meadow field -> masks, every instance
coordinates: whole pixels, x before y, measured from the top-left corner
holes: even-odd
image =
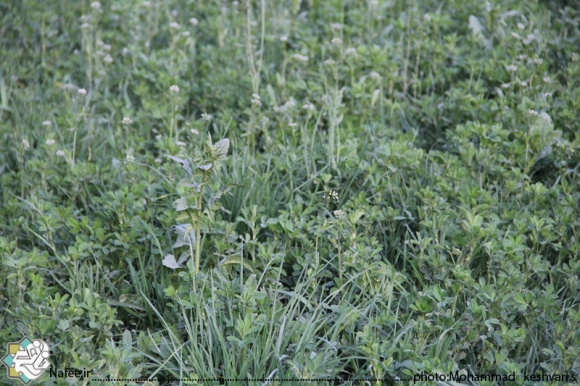
[[[9,0],[0,3],[0,349],[0,385],[18,385],[10,345],[25,338],[45,341],[51,352],[42,374],[30,385],[482,385],[571,385],[580,383],[580,5],[574,0],[423,0],[144,0],[59,1]]]

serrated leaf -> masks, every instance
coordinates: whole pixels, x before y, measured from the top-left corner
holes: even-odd
[[[166,255],[162,262],[164,266],[165,266],[172,269],[176,269],[180,267],[180,266],[175,259],[175,258],[173,255],[169,254],[170,255]]]
[[[190,177],[192,174],[192,170],[190,164],[190,163],[188,160],[173,156],[169,155],[167,155],[167,157],[181,164],[183,168],[189,175]]]
[[[232,183],[226,185],[220,189],[213,195],[212,195],[208,201],[208,206],[209,208],[213,208],[214,204],[221,196],[232,188],[237,187],[243,187],[243,185]]]
[[[227,154],[229,147],[229,139],[225,138],[227,139],[222,139],[215,144],[214,147],[218,154],[224,156]]]
[[[182,211],[188,209],[189,207],[187,201],[188,200],[184,197],[179,198],[181,199],[176,200],[173,204],[174,208],[178,211]]]

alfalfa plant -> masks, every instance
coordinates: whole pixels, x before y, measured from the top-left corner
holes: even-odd
[[[178,187],[181,197],[174,202],[174,207],[179,213],[176,219],[179,238],[174,247],[189,245],[190,249],[189,257],[193,256],[194,242],[195,244],[195,275],[199,272],[202,243],[201,236],[202,230],[205,234],[212,230],[216,212],[224,208],[218,202],[221,196],[232,188],[241,185],[230,183],[220,187],[218,179],[218,172],[226,159],[229,146],[229,139],[222,139],[214,144],[210,135],[202,151],[196,150],[194,159],[186,159],[168,155],[171,159],[181,164],[188,176],[179,182]],[[184,261],[187,256],[187,251],[179,260]]]

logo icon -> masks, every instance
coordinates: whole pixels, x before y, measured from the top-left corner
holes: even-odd
[[[7,377],[13,379],[18,379],[27,385],[33,380],[39,378],[42,374],[50,365],[48,361],[50,354],[49,347],[47,343],[41,340],[31,340],[26,336],[18,342],[10,342],[7,346],[7,354],[2,358],[2,362],[7,368]]]

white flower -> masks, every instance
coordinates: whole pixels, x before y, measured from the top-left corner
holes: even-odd
[[[96,55],[101,56],[105,56],[105,53],[103,51],[99,50],[97,52],[96,50]]]
[[[502,88],[507,89],[512,85],[509,83],[503,83],[501,86]]]
[[[520,40],[518,39],[522,39],[521,38],[519,34],[515,32],[511,32],[512,37],[515,37],[513,38]]]
[[[315,110],[315,106],[312,103],[308,102],[306,103],[301,107],[306,110],[313,111]]]
[[[111,45],[107,44],[103,44],[103,46],[102,46],[105,51],[110,51],[112,47]]]
[[[89,24],[88,23],[84,23],[79,26],[83,29],[85,29],[89,28]]]
[[[128,162],[132,162],[136,159],[135,158],[132,154],[127,154],[126,157],[126,161]]]
[[[111,55],[107,54],[103,60],[108,63],[109,63],[109,64],[113,62],[113,57],[112,59]]]
[[[525,29],[525,25],[521,23],[517,23],[517,27],[521,30]]]
[[[513,64],[510,65],[507,65],[506,68],[508,71],[514,72],[517,71],[518,68],[517,65]]]
[[[539,113],[535,110],[531,109],[528,110],[529,115],[534,116],[538,116]]]
[[[80,21],[85,22],[89,21],[90,20],[90,16],[86,15],[83,14],[80,18]]]
[[[183,31],[182,34],[182,36],[187,37],[191,36],[190,35],[190,32],[188,31]]]
[[[289,125],[287,126],[291,127],[295,127],[298,125],[296,123],[292,122],[287,124]]]
[[[352,55],[357,55],[357,52],[355,48],[354,47],[350,47],[346,49],[344,53],[345,56]]]
[[[539,58],[536,58],[532,61],[536,64],[541,64],[543,63],[543,59]]]
[[[126,47],[124,47],[122,51],[122,54],[125,55],[129,54],[130,52],[130,50]]]
[[[423,18],[426,22],[430,22],[431,20],[431,16],[429,14],[425,14],[423,17]]]
[[[345,213],[341,210],[335,210],[333,213],[336,218],[339,219],[343,219],[345,215]]]
[[[96,9],[94,10],[98,10],[101,9],[101,5],[100,2],[96,1],[90,4],[91,8]]]
[[[155,163],[160,164],[162,161],[162,159],[160,158],[156,158],[155,161]]]
[[[375,71],[372,71],[369,75],[372,79],[379,80],[381,77],[381,75]]]
[[[194,18],[190,18],[189,21],[192,26],[197,26],[199,23],[198,19]]]
[[[525,81],[521,81],[520,84],[522,87],[526,87],[527,86],[527,82]]]
[[[155,136],[155,138],[157,141],[161,140],[162,136],[163,135],[159,134]]]
[[[190,132],[195,135],[199,135],[199,131],[197,129],[193,128],[189,130],[191,131]]]
[[[27,139],[23,139],[21,143],[22,146],[24,150],[28,150],[30,147],[29,141]]]
[[[551,79],[549,77],[545,76],[544,78],[543,76],[543,82],[546,83],[551,83]]]
[[[132,123],[132,119],[129,117],[124,117],[122,120],[122,124],[124,125],[128,125]]]
[[[339,200],[338,194],[336,191],[332,191],[332,190],[327,193],[329,194],[325,194],[324,193],[323,198],[327,200],[331,200],[335,202],[338,202]]]
[[[519,60],[524,60],[528,58],[529,57],[525,54],[520,54],[522,55],[518,55],[515,57]]]
[[[530,42],[535,40],[536,38],[534,34],[528,34],[526,38],[529,42],[530,40]]]
[[[51,125],[51,121],[50,121],[46,120],[48,121],[43,121],[42,124],[44,126],[49,126]]]
[[[87,94],[87,90],[83,88],[79,88],[77,91],[77,93],[81,95],[81,96],[85,96]]]
[[[61,157],[65,157],[66,155],[64,151],[63,150],[59,150],[56,152],[56,156]]]
[[[11,80],[12,82],[16,82],[18,81],[18,77],[17,76],[13,74],[12,76],[11,74]]]
[[[336,30],[341,30],[343,27],[344,26],[340,23],[333,23],[329,26],[333,29]]]
[[[293,58],[299,61],[306,62],[307,62],[309,58],[306,56],[299,54],[295,54],[294,53]]]
[[[284,35],[280,37],[280,41],[285,42],[288,40],[288,36]]]
[[[341,38],[337,37],[336,37],[331,40],[331,44],[335,46],[339,46],[342,45],[343,42]]]
[[[74,53],[75,55],[79,53],[79,51],[80,50],[76,49],[73,51],[73,55]]]
[[[45,142],[46,145],[51,146],[55,144],[55,140],[53,139],[47,139]]]
[[[252,96],[251,103],[259,107],[262,105],[260,96],[258,94],[254,93]]]
[[[177,146],[181,147],[185,147],[186,145],[186,143],[181,141],[178,141],[176,142]]]
[[[177,22],[173,22],[169,24],[170,28],[177,29],[181,28],[180,27],[178,23]]]
[[[173,85],[170,87],[170,91],[174,93],[178,93],[180,90],[179,86],[175,85]]]
[[[578,53],[575,52],[571,54],[571,61],[574,62],[578,62],[576,61],[580,60],[580,55],[579,57]]]
[[[206,113],[202,113],[201,116],[202,119],[208,122],[212,120],[212,116],[211,115]]]

